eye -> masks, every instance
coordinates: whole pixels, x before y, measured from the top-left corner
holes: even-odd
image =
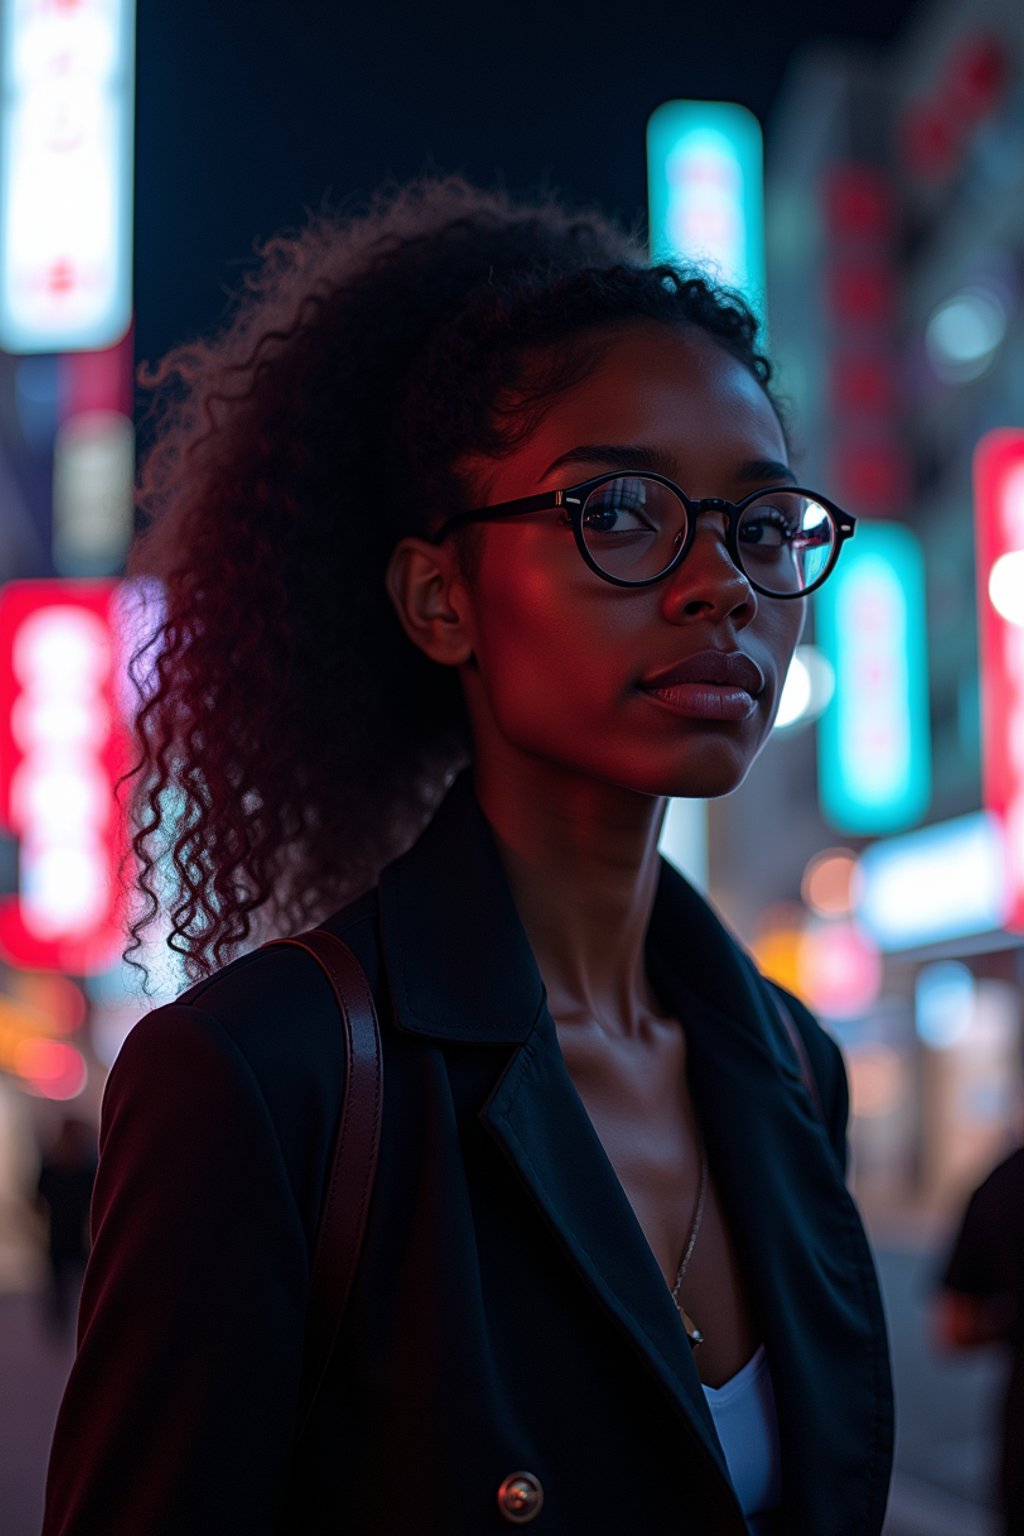
[[[788,510],[772,504],[759,502],[746,510],[740,524],[740,538],[744,544],[767,548],[789,546],[801,532],[801,519]]]
[[[738,533],[739,541],[752,555],[755,551],[765,556],[783,552],[796,556],[817,548],[830,547],[834,539],[833,522],[826,508],[811,497],[786,491],[767,492],[749,504],[741,515]]]
[[[647,496],[643,485],[635,480],[623,478],[600,488],[587,499],[582,520],[585,532],[592,534],[631,533],[656,533],[657,529],[648,514]]]

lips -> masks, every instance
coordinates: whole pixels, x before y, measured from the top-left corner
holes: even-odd
[[[758,696],[765,688],[765,678],[759,666],[747,655],[740,651],[706,650],[692,655],[643,678],[639,686],[646,691],[657,691],[684,684],[703,684],[740,690],[754,697]]]

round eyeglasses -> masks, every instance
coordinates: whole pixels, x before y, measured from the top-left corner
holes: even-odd
[[[737,503],[718,498],[692,499],[662,474],[612,472],[569,487],[458,514],[447,520],[429,541],[438,544],[457,528],[473,522],[497,520],[552,508],[563,508],[584,561],[602,579],[623,587],[645,587],[664,578],[677,568],[692,547],[700,513],[708,512],[726,517],[726,546],[735,565],[759,594],[782,599],[802,597],[819,587],[835,567],[843,542],[854,534],[855,519],[818,493],[790,485],[755,491]]]

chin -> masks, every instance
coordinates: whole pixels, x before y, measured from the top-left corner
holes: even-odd
[[[744,782],[761,748],[752,753],[741,750],[736,743],[718,741],[695,743],[685,762],[677,766],[671,775],[672,787],[661,792],[680,798],[715,799],[732,793]]]

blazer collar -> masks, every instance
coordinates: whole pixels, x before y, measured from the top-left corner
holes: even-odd
[[[473,792],[469,768],[456,779],[424,832],[411,849],[382,872],[379,889],[382,944],[398,1028],[410,1034],[475,1043],[520,1044],[526,1040],[546,1010],[544,985],[507,882],[494,837]],[[675,868],[663,860],[647,942],[649,962],[663,972],[666,966],[715,1009],[727,1012],[734,1023],[752,1034],[793,1082],[800,1077],[782,1026],[766,1006],[764,986],[754,967],[706,903]]]
[[[491,1043],[521,1043],[529,1036],[544,1006],[544,986],[503,871],[494,837],[473,793],[471,773],[467,768],[454,783],[414,847],[382,872],[380,880],[381,939],[397,1024],[405,1032],[439,1039]]]

